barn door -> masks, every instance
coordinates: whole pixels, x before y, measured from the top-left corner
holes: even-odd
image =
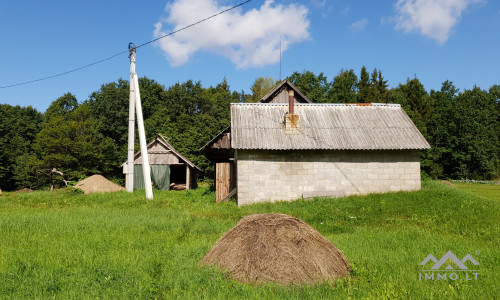
[[[161,190],[169,190],[170,180],[170,169],[169,165],[150,165],[151,173],[151,178],[155,188]],[[142,164],[135,164],[134,167],[134,190],[141,189],[145,189],[145,187],[143,175]]]
[[[142,164],[134,164],[134,172],[133,176],[134,176],[133,182],[134,184],[133,189],[136,190],[145,189],[143,173],[142,166]]]
[[[159,190],[169,190],[170,186],[170,166],[168,165],[151,165],[151,174],[152,180],[154,184],[154,187]]]
[[[236,187],[235,172],[234,162],[224,162],[220,163],[216,163],[216,201],[219,202],[223,199]]]

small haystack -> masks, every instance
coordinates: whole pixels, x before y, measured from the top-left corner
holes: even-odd
[[[74,187],[83,190],[85,194],[92,193],[98,193],[113,192],[125,190],[124,188],[110,181],[104,177],[100,175],[93,175],[77,183]]]
[[[246,216],[222,237],[218,241],[202,260],[201,265],[215,266],[230,273],[234,279],[242,282],[255,283],[277,282],[282,285],[297,284],[311,284],[347,276],[350,269],[347,261],[340,250],[312,227],[297,218],[283,214],[270,213]]]
[[[449,186],[454,187],[456,186],[449,181],[443,180],[441,180],[441,184],[442,183]]]

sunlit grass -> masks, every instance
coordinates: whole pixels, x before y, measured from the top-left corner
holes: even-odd
[[[161,299],[180,298],[294,298],[428,298],[495,298],[498,294],[498,282],[500,278],[500,202],[475,196],[469,192],[431,181],[425,182],[421,191],[305,201],[300,200],[290,203],[261,204],[239,208],[234,202],[215,204],[215,195],[204,188],[193,191],[169,192],[155,191],[155,200],[145,200],[143,192],[84,195],[66,190],[15,195],[0,196],[0,297],[24,299],[29,298],[157,298]],[[274,285],[254,286],[233,281],[220,272],[199,268],[199,262],[213,244],[243,216],[251,213],[280,212],[298,217],[315,228],[343,251],[353,269],[351,277],[336,283],[334,288],[330,282],[311,287],[281,287]],[[480,263],[480,275],[477,281],[418,281],[419,263],[430,253],[440,257],[449,250],[461,258],[470,252]]]
[[[460,183],[456,182],[458,183],[453,183],[456,187],[462,190],[468,191],[469,193],[489,199],[500,201],[500,185],[496,184],[484,184],[464,183]]]

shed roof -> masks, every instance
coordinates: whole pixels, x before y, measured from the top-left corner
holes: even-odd
[[[399,104],[365,104],[361,105],[345,104],[295,104],[295,114],[299,114],[299,134],[286,134],[284,128],[284,118],[288,110],[288,104],[275,104],[255,103],[251,104],[233,103],[231,107],[231,147],[237,149],[256,149],[279,150],[309,149],[352,150],[384,150],[407,149],[425,149],[431,147]]]
[[[166,137],[160,134],[159,134],[147,145],[147,149],[151,148],[152,145],[156,142],[158,142],[164,146],[165,148],[170,150],[176,156],[181,160],[191,167],[200,171],[202,170],[193,163],[178,152],[173,146],[169,144]],[[141,156],[141,151],[137,151],[134,156],[134,160]],[[126,160],[122,165],[122,166],[128,162]]]

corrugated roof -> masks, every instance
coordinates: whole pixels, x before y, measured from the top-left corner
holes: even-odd
[[[300,134],[286,134],[284,128],[284,119],[288,109],[288,104],[270,104],[256,103],[248,104],[236,103],[231,105],[231,130],[232,148],[239,149],[256,149],[279,150],[308,149],[359,150],[424,149],[431,147],[399,104],[373,104],[369,105],[335,104],[295,104],[295,113],[299,115]]]

